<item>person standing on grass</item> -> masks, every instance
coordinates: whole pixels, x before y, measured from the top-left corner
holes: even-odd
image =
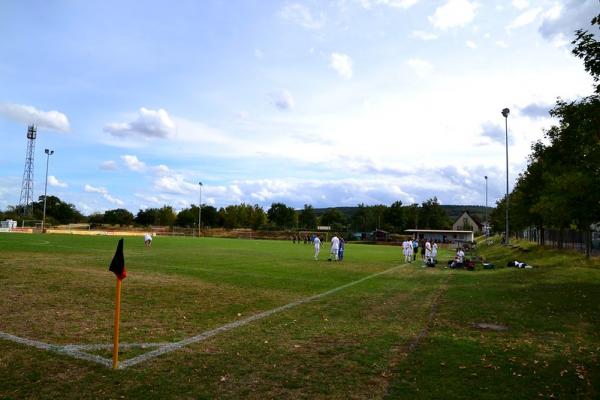
[[[418,254],[418,248],[419,246],[418,241],[416,238],[412,241],[413,249],[413,261],[416,261],[416,258]]]
[[[343,238],[340,238],[339,248],[338,253],[338,260],[341,261],[343,260],[344,256],[345,242]]]
[[[409,258],[411,257],[409,249],[409,242],[410,241],[406,240],[403,243],[403,251],[405,264],[407,262],[409,262]],[[411,244],[410,244],[411,247],[413,245]]]
[[[340,244],[339,238],[335,235],[334,235],[331,240],[330,259],[328,260],[332,261],[336,261],[338,260],[339,242]]]
[[[422,261],[425,261],[425,243],[424,239],[420,239],[420,245],[419,243],[421,256]]]
[[[431,244],[429,239],[427,239],[425,245],[425,259],[429,264],[431,257]]]
[[[318,258],[320,250],[321,241],[318,236],[315,235],[313,242],[314,244],[314,259],[317,260],[318,260]]]
[[[409,238],[407,242],[407,262],[410,263],[412,262],[413,258],[413,243],[411,239]]]
[[[152,237],[150,233],[146,233],[144,236],[144,242],[146,246],[147,247],[151,247],[152,243]]]
[[[432,261],[435,265],[436,262],[438,250],[437,240],[434,240],[432,247],[431,255]]]

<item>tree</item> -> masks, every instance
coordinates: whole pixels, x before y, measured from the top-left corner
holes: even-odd
[[[600,80],[600,42],[596,41],[593,33],[580,29],[576,31],[576,37],[572,42],[575,46],[572,53],[583,60],[585,69],[593,78],[596,83],[595,90],[595,94],[600,94],[600,84],[598,83]],[[592,26],[596,25],[600,25],[600,14],[593,18],[591,22]]]
[[[321,225],[330,226],[335,230],[339,230],[343,228],[346,224],[346,219],[344,215],[340,211],[334,208],[328,210],[321,216],[320,221]]]
[[[296,224],[296,219],[297,217],[294,209],[289,207],[282,203],[273,203],[270,208],[267,212],[267,216],[270,223],[279,228],[285,229],[294,227]]]
[[[47,196],[46,201],[46,220],[49,221],[61,224],[80,222],[84,220],[84,216],[79,212],[73,204],[64,202],[55,196]],[[41,219],[43,218],[43,212],[44,196],[39,196],[38,202],[34,203],[35,217]]]
[[[434,197],[422,203],[419,214],[419,224],[421,228],[434,229],[447,229],[452,225],[444,209],[440,205],[436,197]]]
[[[256,203],[252,209],[252,211],[250,219],[250,227],[256,230],[267,224],[267,215],[264,211],[262,207],[261,207],[257,204]]]
[[[317,225],[317,218],[312,205],[305,204],[304,209],[299,212],[298,219],[299,223],[299,227],[305,229],[315,229]]]
[[[148,208],[144,210],[140,209],[134,219],[134,222],[143,226],[158,225],[157,221],[158,221],[158,208]]]
[[[364,232],[368,230],[369,214],[369,210],[367,206],[363,203],[357,205],[357,209],[354,213],[351,218],[351,222],[354,227],[354,229],[359,231]]]
[[[399,234],[405,230],[405,215],[404,208],[401,201],[395,201],[384,213],[384,217],[386,224],[388,224],[393,228],[389,229]]]
[[[131,225],[133,221],[134,217],[132,213],[125,209],[120,208],[118,209],[109,210],[104,213],[104,222],[108,224],[124,226]]]
[[[418,229],[420,225],[419,224],[419,212],[420,214],[419,206],[417,203],[413,203],[405,208],[405,215],[406,225],[407,227],[411,227],[414,229]]]
[[[157,224],[163,226],[173,226],[175,222],[176,218],[176,214],[172,206],[165,205],[161,208],[157,210]]]
[[[198,222],[198,207],[192,204],[191,207],[183,209],[178,213],[175,221],[175,225],[181,227],[191,228],[197,226]]]
[[[509,198],[516,226],[535,225],[539,227],[545,225],[559,229],[575,226],[586,233],[586,256],[590,257],[591,233],[591,225],[597,222],[600,214],[600,203],[597,198],[600,191],[600,84],[600,43],[595,39],[594,35],[582,30],[578,30],[575,37],[573,54],[583,60],[585,68],[592,76],[596,84],[592,95],[579,100],[568,102],[559,99],[549,114],[560,122],[545,132],[545,140],[534,144],[526,172],[522,174]],[[600,14],[592,19],[592,25],[600,25]],[[495,212],[494,219],[499,216]]]
[[[88,222],[91,224],[95,225],[99,225],[104,223],[104,214],[99,212],[95,212],[88,217]]]

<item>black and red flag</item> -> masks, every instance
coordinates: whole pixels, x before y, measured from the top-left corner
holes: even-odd
[[[109,271],[111,271],[116,274],[117,279],[121,280],[126,277],[126,272],[124,259],[123,248],[123,243],[125,239],[121,238],[118,243],[117,249],[109,267]]]

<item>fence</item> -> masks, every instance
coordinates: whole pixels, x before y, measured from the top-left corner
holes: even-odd
[[[564,229],[540,229],[531,227],[523,231],[517,233],[517,237],[525,239],[542,245],[556,248],[571,249],[585,253],[586,247],[586,238],[587,232],[583,231]],[[600,232],[593,231],[591,238],[591,256],[600,256]]]

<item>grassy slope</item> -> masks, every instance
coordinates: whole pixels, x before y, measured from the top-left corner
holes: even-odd
[[[407,398],[523,398],[581,398],[592,399],[600,397],[600,370],[598,364],[600,348],[600,260],[586,261],[579,254],[542,249],[523,243],[523,247],[532,247],[530,253],[497,246],[481,246],[478,253],[497,265],[504,265],[510,260],[524,261],[536,266],[531,270],[501,268],[495,271],[457,272],[441,306],[434,330],[420,350],[411,356],[412,369],[400,371],[402,376],[394,382],[391,394]],[[508,327],[508,331],[496,332],[474,329],[472,325],[481,322],[500,324]]]
[[[504,269],[474,272],[424,269],[410,265],[311,303],[305,304],[123,371],[112,371],[83,361],[0,341],[0,398],[216,398],[350,398],[530,398],[542,396],[593,398],[598,395],[599,370],[597,356],[600,346],[598,313],[600,272],[597,263],[586,263],[578,256],[535,250],[522,257],[496,247],[479,251],[500,266],[515,256],[539,267],[533,270]],[[153,249],[145,249],[140,239],[126,239],[126,259],[129,276],[124,283],[122,342],[169,341],[187,337],[245,316],[336,287],[398,264],[399,248],[349,245],[345,263],[312,262],[312,250],[308,245],[279,242],[214,239],[157,238]],[[1,235],[0,284],[4,291],[0,303],[0,331],[54,343],[110,343],[114,278],[106,270],[117,241],[112,237],[77,238],[69,236]],[[446,287],[428,337],[409,355],[408,346],[427,323],[432,301]],[[476,322],[491,322],[508,325],[508,332],[486,332],[471,327]]]

